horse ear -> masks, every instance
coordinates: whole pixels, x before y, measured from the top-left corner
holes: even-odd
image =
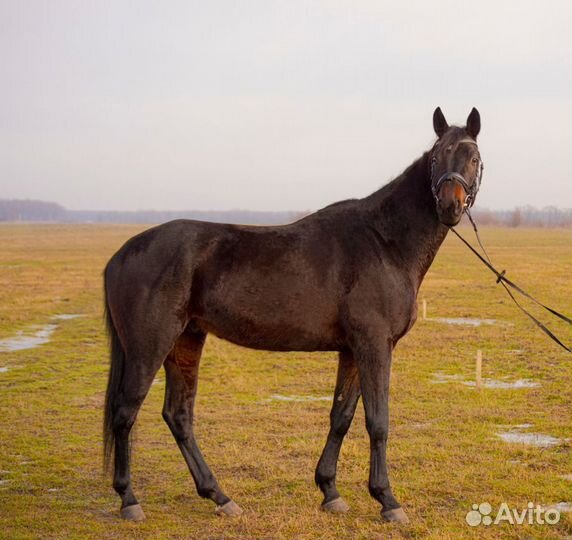
[[[433,114],[433,126],[436,133],[439,138],[446,132],[449,127],[447,122],[440,108],[441,107],[437,107]]]
[[[468,134],[472,137],[476,139],[476,138],[480,131],[481,126],[480,115],[477,109],[473,107],[473,108],[467,119],[467,123],[466,130]]]

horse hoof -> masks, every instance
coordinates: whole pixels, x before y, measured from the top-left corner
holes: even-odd
[[[403,509],[400,507],[381,512],[381,515],[384,521],[390,522],[403,523],[409,523],[409,519]]]
[[[348,512],[350,508],[348,504],[340,497],[332,500],[321,505],[322,510],[329,513],[338,514],[342,514]]]
[[[234,517],[239,516],[244,512],[232,499],[230,501],[221,506],[217,506],[215,510],[215,514],[222,516]]]
[[[140,505],[136,504],[125,507],[120,510],[120,514],[123,519],[131,521],[138,522],[145,520],[145,515]]]

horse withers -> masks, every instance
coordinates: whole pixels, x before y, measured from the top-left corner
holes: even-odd
[[[473,108],[464,127],[449,127],[439,107],[433,114],[433,126],[438,138],[433,147],[410,165],[401,175],[368,197],[338,202],[289,225],[267,227],[220,224],[189,220],[176,220],[148,230],[128,240],[107,264],[104,274],[107,323],[111,346],[111,360],[105,404],[104,436],[106,463],[114,453],[113,487],[121,498],[121,516],[131,520],[144,520],[144,514],[132,490],[129,469],[129,434],[158,369],[165,367],[166,390],[163,414],[189,468],[200,496],[213,500],[218,514],[234,516],[243,510],[223,492],[201,454],[193,430],[193,413],[202,347],[208,333],[246,347],[275,351],[338,351],[339,364],[327,440],[316,469],[315,480],[324,497],[321,508],[335,513],[349,510],[336,488],[336,468],[342,441],[351,423],[360,394],[363,401],[370,444],[369,492],[381,505],[381,516],[388,521],[407,522],[407,516],[391,492],[386,463],[390,369],[393,347],[416,321],[418,289],[450,227],[459,223],[465,208],[473,204],[480,184],[482,164],[476,141],[480,128],[480,114]]]

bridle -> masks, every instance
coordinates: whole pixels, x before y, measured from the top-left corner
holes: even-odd
[[[474,182],[470,185],[464,177],[459,172],[446,172],[436,179],[435,172],[437,161],[437,157],[433,154],[431,161],[431,187],[433,195],[437,203],[439,203],[439,192],[444,182],[449,181],[457,181],[463,188],[466,195],[464,203],[464,208],[469,208],[473,206],[480,187],[483,171],[483,162],[479,159],[477,174]],[[475,140],[468,138],[457,141],[457,145],[463,143],[477,144]]]

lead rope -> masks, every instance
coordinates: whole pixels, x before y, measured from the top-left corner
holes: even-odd
[[[452,227],[448,227],[497,277],[497,283],[501,284],[518,308],[522,311],[546,334],[564,349],[572,354],[572,349],[566,345],[559,339],[540,321],[535,317],[519,303],[509,288],[510,287],[543,308],[567,323],[572,325],[572,319],[545,305],[526,292],[505,276],[506,271],[498,272],[494,267],[480,238],[476,224],[467,207],[466,212],[475,233],[478,242],[485,255],[486,259]]]

